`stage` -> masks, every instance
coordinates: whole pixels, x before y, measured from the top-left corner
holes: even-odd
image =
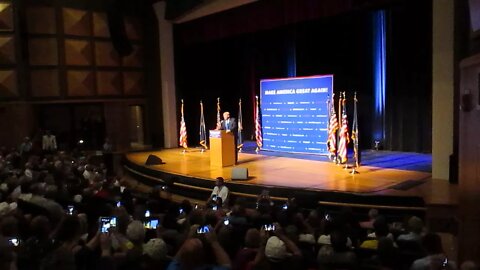
[[[254,198],[264,189],[268,189],[275,198],[281,200],[295,196],[302,197],[310,202],[315,201],[328,201],[339,203],[375,205],[382,204],[391,207],[416,207],[420,210],[428,205],[456,206],[456,186],[448,183],[448,181],[431,179],[431,172],[422,171],[432,162],[422,154],[381,151],[370,151],[362,153],[365,165],[360,167],[357,174],[350,174],[351,169],[346,169],[329,161],[326,157],[266,152],[254,153],[239,153],[238,166],[221,168],[210,166],[209,151],[202,152],[198,149],[189,149],[184,154],[181,148],[139,152],[126,154],[124,165],[128,173],[150,186],[167,185],[176,193],[194,199],[204,200],[214,186],[215,178],[219,176],[225,178],[228,186],[232,192],[239,196]],[[248,180],[231,180],[232,171],[235,167],[248,169],[249,176]],[[160,157],[165,164],[146,166],[145,161],[150,154]]]

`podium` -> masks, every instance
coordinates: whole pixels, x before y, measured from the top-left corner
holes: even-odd
[[[209,130],[210,144],[210,165],[214,167],[224,167],[231,166],[235,165],[235,138],[232,133],[228,133],[224,130]]]

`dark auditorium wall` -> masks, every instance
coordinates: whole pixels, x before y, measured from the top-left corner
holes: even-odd
[[[0,144],[12,146],[18,144],[18,138],[35,135],[39,129],[57,129],[62,132],[63,144],[68,148],[73,147],[78,137],[78,130],[82,129],[93,138],[99,134],[112,138],[117,150],[129,148],[128,112],[129,106],[138,105],[144,109],[145,141],[149,143],[148,110],[148,103],[146,98],[156,87],[158,79],[154,74],[159,68],[155,56],[155,42],[150,42],[158,37],[154,15],[149,4],[142,1],[134,4],[121,0],[83,1],[79,0],[20,0],[6,3],[11,6],[0,12],[0,20],[9,22],[0,25],[11,25],[11,29],[2,29],[0,36],[0,48],[2,52],[0,59],[0,122],[4,124],[6,119],[19,120],[25,118],[31,121],[16,121],[21,126],[19,134],[3,129],[0,133]],[[95,140],[89,147],[96,148],[102,144],[103,138]],[[51,111],[63,112],[62,118]],[[48,114],[48,120],[41,117]],[[82,123],[90,123],[81,127]]]

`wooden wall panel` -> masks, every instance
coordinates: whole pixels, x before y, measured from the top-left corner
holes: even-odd
[[[0,104],[0,141],[2,146],[11,147],[18,147],[20,140],[26,136],[32,136],[34,131],[34,122],[35,116],[32,108],[33,106],[29,104]]]
[[[30,90],[31,96],[36,97],[60,97],[60,91],[58,75],[58,70],[32,70],[30,74],[31,80]]]
[[[120,58],[118,54],[114,48],[111,42],[96,42],[95,45],[95,51],[96,65],[99,66],[119,66],[120,64]]]
[[[124,94],[127,95],[139,95],[143,93],[144,82],[143,73],[141,72],[125,72],[123,73],[124,85]]]
[[[138,45],[133,45],[133,50],[134,50],[131,55],[124,57],[122,61],[123,62],[123,66],[128,67],[142,67],[143,65],[143,47],[142,47]]]
[[[58,60],[57,39],[55,38],[32,38],[28,40],[29,54],[29,59],[30,65],[58,65]]]
[[[97,37],[102,37],[106,38],[110,37],[110,33],[108,25],[107,16],[105,13],[101,13],[95,12],[93,14],[94,32],[94,36]]]
[[[19,96],[18,88],[17,87],[17,83],[16,72],[13,70],[0,70],[0,97],[15,97]]]
[[[55,14],[55,10],[53,7],[39,6],[30,6],[26,9],[27,33],[38,34],[54,34],[57,32],[57,28]]]
[[[95,73],[88,71],[68,71],[67,74],[68,95],[73,97],[76,96],[92,96],[95,94],[94,87]]]
[[[122,93],[122,78],[121,73],[117,72],[101,71],[97,73],[97,89],[98,95],[121,95]]]
[[[65,42],[65,55],[66,65],[79,66],[86,66],[92,64],[92,50],[90,41],[79,40],[67,39]]]
[[[66,34],[80,36],[91,36],[91,17],[89,11],[67,8],[63,8],[64,33]]]
[[[9,65],[16,63],[15,58],[15,53],[14,38],[9,36],[2,36],[4,37],[0,37],[0,64]]]
[[[11,3],[0,3],[0,31],[12,31],[14,30],[13,11],[13,7]]]
[[[131,17],[127,17],[126,19],[125,17],[125,27],[126,33],[128,38],[132,40],[138,40],[142,39],[142,29],[141,24],[138,18]]]

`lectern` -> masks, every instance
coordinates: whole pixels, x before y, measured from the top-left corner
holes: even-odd
[[[232,133],[228,133],[224,130],[210,130],[210,162],[211,166],[218,167],[224,167],[231,166],[235,165],[235,139]]]

